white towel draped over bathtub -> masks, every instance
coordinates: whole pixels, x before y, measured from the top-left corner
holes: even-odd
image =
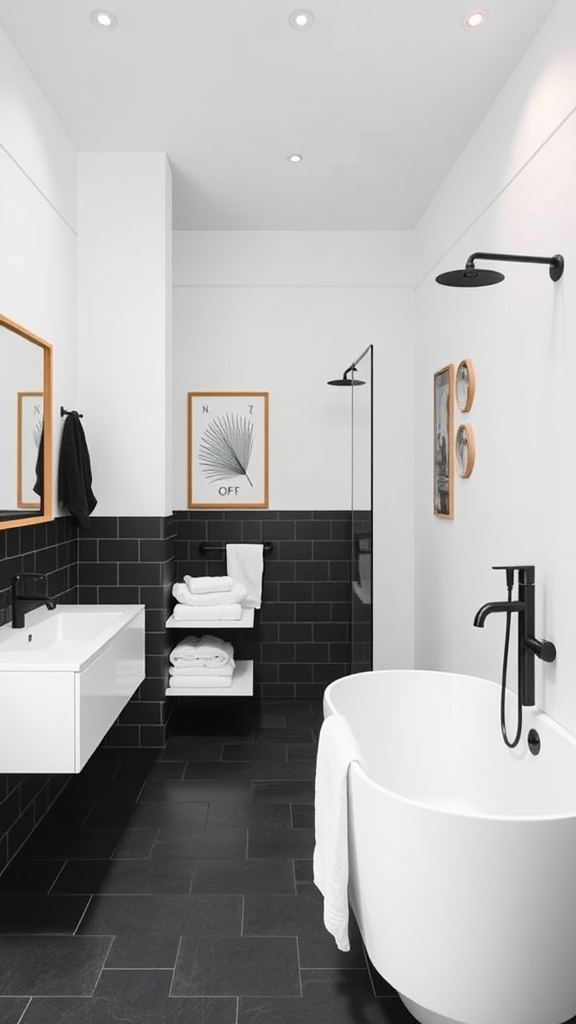
[[[320,730],[317,754],[315,786],[315,845],[313,857],[314,882],[324,897],[324,923],[327,930],[334,936],[338,949],[347,952],[350,948],[348,933],[349,910],[348,897],[348,807],[347,784],[348,768],[352,761],[361,761],[360,751],[345,717],[334,712],[324,720]]]

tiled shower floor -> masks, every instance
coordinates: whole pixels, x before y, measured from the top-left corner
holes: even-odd
[[[249,1024],[413,1024],[413,1020],[390,987],[369,967],[357,929],[351,928],[351,952],[341,953],[323,926],[321,898],[312,881],[313,787],[317,735],[321,720],[321,701],[260,702],[246,700],[213,702],[178,716],[175,730],[163,751],[101,750],[69,785],[0,881],[0,1024]]]

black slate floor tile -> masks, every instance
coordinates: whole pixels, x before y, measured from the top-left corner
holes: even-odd
[[[260,728],[256,730],[256,739],[270,742],[272,741],[282,743],[310,743],[314,741],[314,737],[312,731],[312,727],[304,727],[268,728]]]
[[[315,809],[313,804],[293,804],[291,807],[292,826],[294,829],[307,828],[315,828]]]
[[[175,969],[172,990],[173,996],[216,995],[273,995],[283,997],[300,997],[297,944],[295,938],[275,938],[199,939],[183,937]]]
[[[307,782],[273,781],[271,782],[254,782],[253,787],[253,801],[261,801],[283,803],[314,803],[314,782]]]
[[[43,998],[33,999],[23,1018],[22,1024],[121,1024],[218,1024],[235,1024],[237,1003],[236,998],[169,998],[169,986],[173,972],[158,970],[105,970],[95,995],[90,999],[55,999]]]
[[[229,802],[210,801],[206,823],[206,829],[221,827],[248,827],[252,824],[264,821],[274,822],[280,827],[290,827],[290,809],[288,803],[275,803],[264,800],[256,801],[250,799],[233,803]]]
[[[251,772],[251,778],[253,782],[268,781],[313,781],[315,777],[315,765],[311,762],[304,760],[293,760],[291,761],[254,761]]]
[[[309,884],[313,882],[313,863],[312,859],[294,859],[294,870],[296,882],[300,885],[303,884]]]
[[[292,860],[262,859],[255,860],[237,859],[228,859],[198,860],[191,888],[192,893],[248,893],[252,892],[269,893],[295,893],[295,886]]]
[[[94,998],[109,1001],[116,1009],[117,1013],[123,1006],[125,1015],[129,1005],[140,1010],[137,1020],[149,1022],[149,1012],[156,1013],[160,1010],[169,1015],[165,1019],[172,1024],[173,1021],[195,1024],[234,1024],[236,1017],[237,1001],[235,997],[223,998],[185,998],[171,997],[172,971],[103,971],[97,986]]]
[[[216,935],[232,936],[240,934],[242,915],[242,895],[197,894],[189,895],[94,895],[78,929],[78,934],[95,935],[151,934],[182,935],[186,934],[199,936]]]
[[[159,830],[156,828],[129,828],[121,830],[119,840],[112,855],[114,859],[147,859],[152,855]]]
[[[0,995],[33,996],[37,994],[60,996],[72,995],[89,996],[93,993],[111,944],[111,937],[27,935],[0,935]]]
[[[229,762],[215,761],[192,761],[187,764],[184,776],[184,780],[198,780],[250,782],[252,778],[252,763],[245,761]]]
[[[166,805],[173,803],[186,803],[197,804],[212,801],[234,801],[250,799],[252,794],[250,784],[229,779],[219,780],[202,780],[194,779],[180,782],[154,782],[145,784],[140,797],[139,803],[151,802]]]
[[[316,763],[317,755],[317,743],[297,743],[295,744],[287,744],[287,754],[288,760],[308,760]]]
[[[378,999],[374,997],[367,970],[341,970],[301,970],[303,996],[300,1001],[276,998],[240,998],[238,1024],[296,1024],[361,1024],[414,1024],[414,1019],[408,1012],[398,998]]]
[[[12,862],[0,876],[0,892],[23,893],[40,893],[47,894],[61,869],[65,860],[50,860],[33,862],[29,860],[18,858]]]
[[[77,927],[90,899],[83,895],[64,895],[14,894],[0,893],[0,928],[2,934],[19,935],[72,934]]]
[[[359,929],[352,915],[349,924],[350,952],[339,951],[332,935],[325,929],[323,919],[323,902],[306,895],[269,895],[265,897],[258,895],[248,894],[245,900],[243,935],[298,936],[300,967],[322,969],[342,967],[366,969],[367,965]]]
[[[154,852],[156,857],[175,858],[239,858],[245,856],[247,845],[247,828],[221,827],[223,828],[190,829],[186,832],[174,829],[160,829]]]
[[[118,784],[129,782],[142,784],[146,781],[165,781],[182,779],[187,762],[186,760],[172,761],[167,760],[146,764],[133,764],[129,763],[120,765],[114,782]]]
[[[52,893],[145,894],[185,894],[189,892],[190,884],[194,871],[195,861],[191,859],[172,859],[168,861],[163,858],[154,857],[149,859],[122,859],[105,861],[73,860],[67,861],[52,889]]]
[[[208,806],[207,801],[189,802],[166,801],[160,800],[140,800],[137,804],[123,803],[112,803],[95,805],[87,824],[91,827],[154,828],[171,827],[176,828],[201,827],[205,825]],[[174,783],[175,786],[183,783]]]
[[[0,1024],[19,1024],[23,1013],[29,1002],[28,998],[8,997],[0,997]]]
[[[86,828],[54,828],[47,826],[34,832],[29,842],[17,857],[37,861],[43,860],[88,859],[108,859],[113,856],[123,856],[125,851],[132,851],[131,856],[150,856],[158,829]]]
[[[273,823],[263,823],[259,825],[250,826],[248,830],[248,846],[247,857],[252,858],[294,858],[305,859],[312,858],[315,841],[315,834],[313,829],[280,829]]]
[[[180,935],[155,934],[135,932],[121,934],[114,937],[111,948],[105,963],[106,969],[174,969],[180,940]]]
[[[286,743],[282,742],[273,743],[271,742],[262,741],[258,742],[235,744],[223,744],[223,762],[246,761],[262,760],[273,761],[287,761]]]

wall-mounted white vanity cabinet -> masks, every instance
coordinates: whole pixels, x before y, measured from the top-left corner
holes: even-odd
[[[61,606],[53,613],[43,608],[28,613],[24,629],[13,630],[10,626],[0,628],[0,773],[79,773],[145,678],[145,610],[143,605],[83,606]]]

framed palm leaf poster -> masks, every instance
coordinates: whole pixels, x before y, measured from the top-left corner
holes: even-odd
[[[188,392],[188,508],[268,508],[268,392]]]

